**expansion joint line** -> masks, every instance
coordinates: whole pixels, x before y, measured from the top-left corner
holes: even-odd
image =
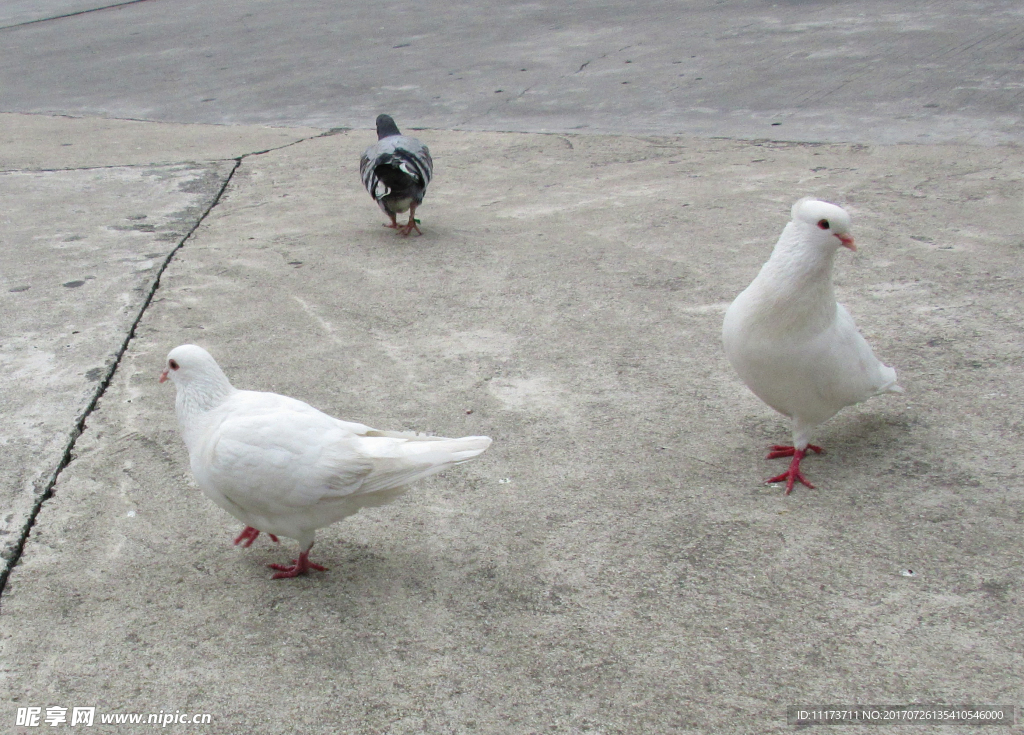
[[[146,2],[148,0],[124,0],[123,2],[119,2],[96,8],[90,8],[66,13],[53,16],[15,23],[8,26],[0,27],[0,31],[57,20],[113,9],[115,9],[130,5]]]
[[[20,536],[10,549],[6,568],[0,574],[0,599],[4,593],[9,576],[20,560],[29,535],[44,504],[53,496],[55,486],[62,472],[75,459],[74,450],[78,439],[85,429],[89,418],[110,385],[130,344],[135,337],[137,328],[145,314],[160,286],[161,278],[176,255],[190,239],[212,211],[220,202],[245,156],[234,158],[234,164],[211,203],[191,228],[165,258],[126,336],[115,355],[93,396],[76,421],[59,462],[47,481],[44,489],[37,497]]]

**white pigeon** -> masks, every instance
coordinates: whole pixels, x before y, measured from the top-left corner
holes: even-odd
[[[158,382],[171,378],[176,387],[176,413],[196,483],[209,498],[247,526],[234,542],[249,546],[261,531],[296,539],[300,546],[299,558],[290,565],[269,565],[278,571],[273,580],[325,569],[307,559],[316,531],[368,507],[387,504],[403,493],[411,483],[482,454],[492,442],[485,435],[455,439],[376,430],[364,425],[336,419],[299,400],[272,393],[236,390],[211,355],[201,347],[185,344],[171,350]]]
[[[833,259],[840,245],[856,251],[848,213],[839,206],[805,197],[794,204],[791,219],[758,275],[727,309],[723,326],[723,343],[728,360],[747,386],[770,407],[792,419],[793,446],[775,444],[767,458],[793,457],[788,471],[770,479],[766,483],[787,481],[786,494],[790,493],[796,480],[813,489],[800,471],[800,462],[808,448],[820,454],[822,448],[809,444],[812,430],[843,408],[884,392],[902,392],[894,369],[879,362],[857,328],[849,312],[836,301],[832,281]]]
[[[405,237],[414,229],[422,235],[415,218],[416,209],[422,202],[433,173],[433,162],[428,148],[416,138],[402,135],[393,118],[382,113],[376,120],[378,141],[366,149],[360,158],[360,173],[364,186],[380,207],[390,218],[391,224],[384,226],[398,229]],[[402,227],[397,221],[397,214],[407,211],[409,215],[408,223]]]

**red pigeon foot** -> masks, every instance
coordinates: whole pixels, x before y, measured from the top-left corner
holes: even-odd
[[[291,566],[276,564],[268,564],[268,567],[279,571],[272,576],[272,580],[287,578],[292,578],[301,575],[307,574],[309,570],[323,571],[327,571],[326,567],[309,561],[308,557],[309,551],[300,552],[298,560],[294,560]]]
[[[247,525],[234,541],[234,545],[238,545],[241,544],[245,548],[249,548],[259,535],[260,531],[253,527]],[[275,543],[279,543],[278,538],[273,534],[267,534]]]
[[[764,484],[771,484],[776,482],[787,481],[785,495],[790,495],[796,481],[800,482],[810,489],[814,489],[815,486],[808,481],[801,473],[799,467],[804,454],[804,450],[794,450],[792,453],[793,459],[788,470],[781,474],[767,480]]]
[[[403,236],[407,236],[411,234],[412,230],[414,230],[420,235],[422,235],[422,231],[418,227],[416,220],[415,221],[411,216],[409,222],[405,226],[400,229],[400,231]]]

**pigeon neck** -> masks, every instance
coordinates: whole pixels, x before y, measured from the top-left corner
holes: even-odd
[[[230,383],[226,376],[219,370],[200,376],[195,376],[177,392],[176,401],[176,412],[183,431],[187,431],[186,427],[195,426],[194,419],[219,405],[236,390]]]
[[[378,141],[388,137],[397,136],[401,134],[399,129],[393,121],[379,121],[377,124]]]
[[[796,225],[790,223],[783,232],[759,278],[763,284],[770,284],[774,295],[776,316],[780,312],[791,311],[794,319],[800,321],[829,323],[834,317],[836,301],[832,281],[832,273],[836,249],[832,248],[809,247],[802,239]]]

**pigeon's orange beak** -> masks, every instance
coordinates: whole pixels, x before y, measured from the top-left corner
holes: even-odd
[[[856,252],[857,249],[853,237],[843,234],[834,234],[841,242],[843,246],[848,248],[852,251]]]
[[[158,383],[164,383],[168,378],[168,370],[166,367],[160,374],[158,379]]]

